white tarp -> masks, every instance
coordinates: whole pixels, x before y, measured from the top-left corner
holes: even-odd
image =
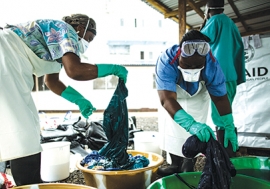
[[[238,138],[239,146],[245,147],[266,148],[270,148],[270,35],[261,35],[260,37],[262,46],[258,48],[255,47],[258,45],[257,41],[250,37],[246,42],[246,47],[249,46],[245,51],[246,64],[246,82],[238,86],[236,96],[233,103],[233,107],[234,123],[238,130]]]

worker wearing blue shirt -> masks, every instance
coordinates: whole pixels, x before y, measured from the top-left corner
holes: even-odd
[[[225,139],[224,146],[228,147],[228,140],[232,143],[235,152],[238,148],[237,137],[234,131],[235,127],[233,121],[231,106],[227,96],[225,78],[217,59],[212,55],[209,43],[209,38],[200,32],[195,30],[191,30],[184,35],[180,44],[167,49],[164,53],[161,54],[157,61],[156,68],[156,79],[157,89],[161,105],[159,109],[159,131],[162,137],[160,145],[161,149],[169,153],[172,161],[171,165],[164,168],[160,167],[158,170],[158,175],[165,176],[175,173],[189,171],[193,171],[194,161],[183,157],[182,150],[182,146],[187,138],[191,135],[196,135],[202,142],[207,142],[211,136],[216,138],[214,132],[209,126],[205,124],[207,118],[210,99],[213,101],[222,119],[225,132]]]

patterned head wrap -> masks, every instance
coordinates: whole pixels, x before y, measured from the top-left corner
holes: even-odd
[[[88,24],[87,30],[91,32],[96,35],[96,23],[93,19],[88,17],[87,15],[81,14],[73,14],[70,16],[65,16],[61,19],[64,21],[74,27],[78,26],[80,24],[86,27]]]

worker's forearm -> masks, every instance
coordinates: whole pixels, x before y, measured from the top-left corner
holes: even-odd
[[[73,53],[66,53],[62,58],[63,66],[67,75],[71,78],[78,81],[84,81],[91,80],[97,78],[98,74],[98,70],[96,65],[88,63],[83,63],[77,55]]]
[[[177,94],[175,92],[163,90],[158,90],[158,94],[160,99],[161,104],[166,110],[173,119],[175,114],[178,110],[182,109],[181,105],[177,102]]]
[[[228,95],[221,96],[223,97],[218,97],[212,96],[210,95],[212,100],[214,103],[220,115],[221,116],[226,115],[232,113],[231,105],[227,96]]]
[[[163,106],[167,111],[172,118],[173,118],[175,114],[178,110],[182,109],[182,108],[179,103],[175,100],[173,99],[169,99],[167,100],[166,100],[164,104],[163,105]]]
[[[62,95],[61,94],[66,88],[66,87],[63,82],[59,80],[58,74],[47,74],[49,75],[45,75],[45,77],[44,81],[47,87],[53,92],[58,95]]]

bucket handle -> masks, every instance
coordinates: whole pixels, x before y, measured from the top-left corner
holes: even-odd
[[[178,176],[178,173],[173,174],[181,181],[191,189],[196,189],[196,187],[195,187],[192,185],[191,185],[184,180],[179,174]]]

